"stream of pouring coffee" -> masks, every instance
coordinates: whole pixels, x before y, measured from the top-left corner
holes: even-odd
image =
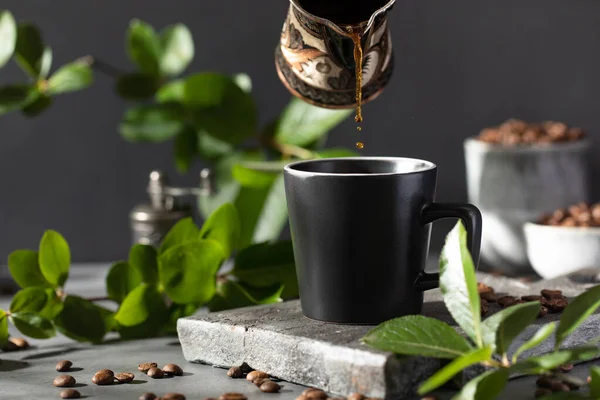
[[[363,59],[363,52],[361,44],[362,33],[359,29],[353,30],[352,28],[348,28],[354,45],[354,56],[356,80],[356,111],[355,120],[357,124],[357,131],[359,132],[363,130],[360,124],[363,120],[362,111],[362,89],[363,73],[362,69]],[[356,142],[356,149],[363,149],[365,144],[361,141]]]

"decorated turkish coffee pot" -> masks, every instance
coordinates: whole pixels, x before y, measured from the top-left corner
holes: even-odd
[[[276,66],[279,77],[292,94],[314,105],[327,108],[352,108],[356,106],[356,81],[355,43],[352,33],[360,32],[360,45],[364,54],[362,66],[363,77],[362,92],[363,103],[370,101],[379,95],[390,79],[393,68],[393,55],[390,31],[388,27],[387,14],[394,4],[396,0],[290,0],[290,8],[283,27],[280,43],[276,50]]]

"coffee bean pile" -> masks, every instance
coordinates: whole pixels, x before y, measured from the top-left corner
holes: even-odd
[[[579,390],[583,383],[577,379],[569,378],[568,376],[564,375],[559,378],[552,376],[541,376],[537,379],[536,384],[537,388],[535,392],[535,397],[538,398],[551,395],[554,393],[563,392],[567,392]],[[563,373],[567,373],[573,369],[573,364],[568,364],[560,367],[559,371]]]
[[[600,202],[593,204],[588,204],[583,202],[564,209],[559,209],[550,214],[542,216],[543,217],[538,222],[545,225],[571,227],[600,227]]]
[[[246,374],[246,380],[254,384],[264,393],[278,393],[282,386],[271,380],[270,375],[262,371],[252,370],[246,363],[240,367],[232,367],[227,371],[227,375],[232,378],[237,379],[243,378]],[[231,393],[227,394],[231,396]],[[232,398],[231,400],[236,400]]]
[[[480,141],[507,146],[557,143],[572,142],[583,139],[586,135],[582,128],[570,127],[561,122],[547,121],[540,123],[530,123],[517,119],[509,119],[500,125],[482,130],[478,137]]]
[[[485,316],[488,312],[491,303],[496,303],[502,308],[506,308],[511,306],[528,302],[540,301],[540,310],[538,314],[538,318],[544,317],[548,312],[553,313],[557,313],[561,312],[567,307],[568,303],[567,299],[560,290],[553,290],[545,289],[541,291],[540,295],[529,295],[518,298],[514,296],[505,296],[499,297],[493,288],[481,282],[477,284],[480,297],[480,305],[481,315]]]

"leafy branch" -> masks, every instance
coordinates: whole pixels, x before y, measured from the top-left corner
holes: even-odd
[[[369,332],[362,340],[365,344],[378,349],[404,355],[444,358],[452,361],[420,385],[418,391],[420,395],[428,393],[445,384],[467,367],[478,364],[486,368],[486,372],[467,383],[453,400],[494,399],[502,392],[511,374],[540,375],[571,381],[576,387],[586,384],[556,372],[561,365],[589,360],[600,355],[597,345],[599,338],[574,348],[565,348],[561,345],[586,319],[600,307],[600,286],[589,289],[571,302],[563,312],[559,324],[551,323],[542,327],[510,357],[509,348],[514,339],[534,321],[540,311],[541,304],[537,301],[514,305],[499,312],[482,321],[474,266],[466,244],[466,231],[460,221],[448,236],[440,260],[440,285],[446,306],[455,321],[464,330],[466,338],[448,324],[426,316],[407,316],[385,322]],[[600,368],[596,367],[591,370],[590,395],[569,393],[567,398],[564,393],[547,396],[543,398],[595,399],[600,398]],[[524,352],[538,347],[553,334],[555,335],[554,350],[547,354],[522,358]]]

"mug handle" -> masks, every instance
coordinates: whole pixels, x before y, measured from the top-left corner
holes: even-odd
[[[482,218],[481,213],[478,208],[470,204],[458,204],[430,203],[424,207],[421,213],[421,222],[425,225],[441,219],[450,218],[458,218],[464,223],[467,231],[467,244],[476,268],[479,262],[479,258],[482,230]],[[421,271],[415,282],[416,290],[421,291],[425,291],[439,287],[439,273],[428,273]]]

